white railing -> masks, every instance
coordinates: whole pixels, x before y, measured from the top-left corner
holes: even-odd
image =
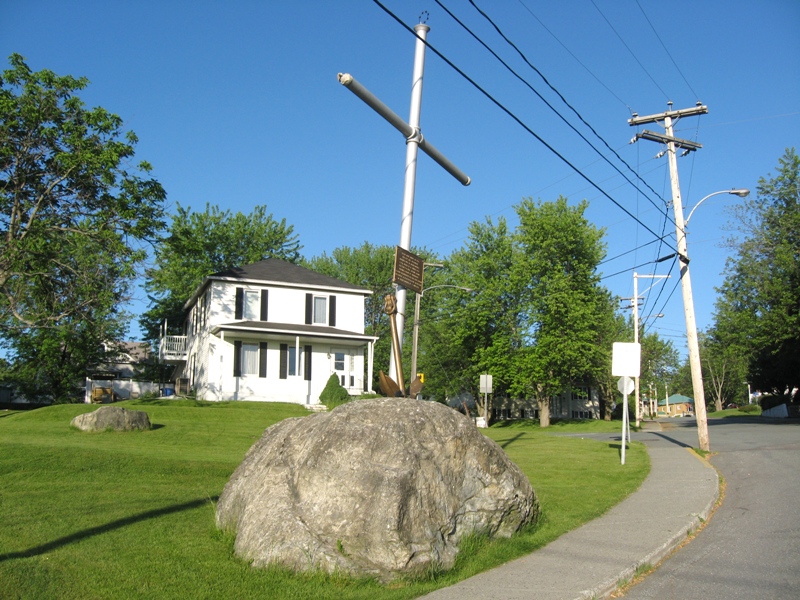
[[[187,348],[187,336],[168,336],[170,335],[161,337],[159,347],[159,358],[162,360],[186,360]]]

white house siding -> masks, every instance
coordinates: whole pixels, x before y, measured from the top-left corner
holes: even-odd
[[[312,405],[319,403],[319,396],[334,370],[335,350],[346,348],[352,350],[354,380],[352,387],[347,380],[346,387],[351,394],[364,392],[364,358],[362,345],[354,346],[345,342],[331,342],[327,340],[300,338],[300,347],[312,346],[312,381],[304,380],[301,362],[301,374],[280,379],[280,344],[296,345],[295,338],[270,336],[256,339],[227,333],[224,340],[211,335],[208,353],[208,377],[202,381],[198,379],[196,386],[198,398],[217,401],[226,400],[244,400],[290,402]],[[260,377],[256,374],[233,377],[234,343],[236,339],[253,343],[267,341],[267,366],[266,377]]]

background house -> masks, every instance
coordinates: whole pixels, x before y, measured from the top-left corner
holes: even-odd
[[[144,394],[159,394],[162,388],[159,384],[148,380],[148,367],[152,367],[153,361],[150,344],[146,342],[125,341],[112,344],[103,344],[103,350],[108,356],[107,360],[91,372],[86,379],[84,403],[98,403],[137,398]]]
[[[160,360],[174,364],[176,385],[180,391],[193,390],[200,400],[246,400],[291,402],[308,405],[318,404],[320,394],[331,374],[336,374],[344,388],[353,395],[371,391],[375,337],[364,335],[364,301],[371,291],[278,259],[266,260],[216,273],[207,277],[184,306],[186,317],[183,336],[161,336],[159,352]]]
[[[550,419],[600,419],[600,409],[599,396],[596,388],[585,385],[579,385],[550,399]],[[538,402],[534,399],[528,398],[522,399],[497,396],[490,400],[491,421],[515,419],[539,419],[539,414]],[[476,410],[476,401],[469,393],[448,399],[448,403],[452,408],[461,409],[465,404],[469,410]],[[476,400],[482,408],[484,400],[482,396]]]
[[[694,403],[693,399],[679,394],[674,394],[666,399],[659,400],[658,405],[658,416],[663,416],[670,417],[692,415],[694,414]]]

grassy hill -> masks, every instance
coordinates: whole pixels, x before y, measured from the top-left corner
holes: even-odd
[[[61,405],[25,412],[0,412],[0,598],[149,598],[412,598],[531,551],[606,511],[640,485],[650,467],[644,446],[633,443],[623,468],[619,463],[619,445],[568,437],[555,437],[534,428],[493,427],[486,433],[498,442],[529,477],[542,503],[543,517],[540,525],[509,540],[468,540],[454,571],[384,586],[372,581],[322,575],[297,575],[281,569],[254,569],[232,555],[233,539],[217,531],[214,522],[214,503],[245,453],[267,427],[285,418],[307,416],[307,410],[296,405],[256,403],[205,403],[186,400],[126,401],[119,405],[147,412],[154,428],[147,432],[84,433],[68,427],[73,416],[98,408],[90,405]]]

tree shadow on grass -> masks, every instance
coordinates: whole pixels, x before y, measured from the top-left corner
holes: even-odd
[[[220,496],[213,496],[148,511],[77,532],[29,549],[0,555],[0,562],[16,559],[33,557],[53,551],[63,546],[81,541],[87,538],[105,533],[146,520],[192,509],[202,506],[209,502],[216,502]]]
[[[498,443],[504,450],[513,443],[515,442],[520,438],[524,436],[524,432],[520,432],[522,433],[519,433],[513,437]]]

